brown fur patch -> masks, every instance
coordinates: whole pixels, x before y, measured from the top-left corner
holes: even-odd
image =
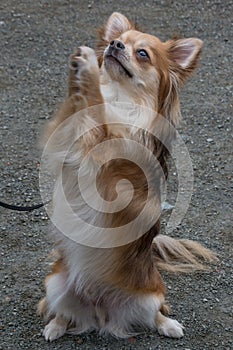
[[[38,305],[37,311],[40,316],[45,317],[46,317],[48,311],[48,307],[47,303],[46,298],[44,298],[41,300],[40,301]]]
[[[48,280],[49,279],[55,274],[56,274],[66,271],[65,262],[64,264],[64,260],[65,259],[61,258],[59,259],[53,263],[52,267],[51,268],[51,273],[48,274],[45,280],[45,286]]]
[[[155,293],[157,296],[165,294],[165,286],[161,277],[156,267],[151,246],[153,238],[159,233],[159,221],[157,224],[147,233],[133,243],[115,249],[114,256],[115,265],[109,282],[130,293],[137,294],[146,294]]]

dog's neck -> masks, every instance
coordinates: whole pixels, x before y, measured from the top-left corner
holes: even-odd
[[[150,120],[149,111],[155,113],[155,101],[153,97],[143,93],[139,94],[139,89],[132,90],[132,86],[130,90],[126,85],[125,85],[113,80],[102,77],[100,86],[102,95],[105,103],[106,103],[106,123],[128,123],[132,125],[146,129],[150,124]]]
[[[100,72],[100,81],[101,91],[103,95],[105,102],[111,103],[116,101],[119,102],[125,102],[134,103],[155,109],[155,98],[148,93],[148,91],[143,88],[144,84],[139,82],[132,84],[131,77],[130,81],[125,80],[121,80],[117,81],[116,80],[112,80],[103,67],[101,67]]]

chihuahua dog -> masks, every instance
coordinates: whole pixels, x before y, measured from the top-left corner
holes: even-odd
[[[139,31],[126,17],[119,13],[113,13],[99,32],[96,50],[81,45],[71,57],[69,63],[69,95],[54,118],[47,125],[44,137],[51,167],[56,175],[56,183],[54,191],[52,221],[56,224],[52,233],[58,257],[45,281],[46,295],[39,303],[39,313],[45,316],[49,321],[44,330],[44,339],[52,341],[67,333],[77,334],[89,330],[97,330],[102,334],[108,333],[118,337],[129,337],[143,329],[157,329],[160,335],[177,338],[183,337],[183,327],[178,321],[167,317],[168,308],[165,299],[165,286],[159,271],[185,272],[206,268],[202,261],[212,261],[215,257],[211,251],[192,240],[174,239],[160,234],[161,184],[167,176],[166,160],[175,134],[174,129],[180,118],[178,90],[186,79],[192,74],[197,65],[203,42],[196,38],[169,40],[163,43],[156,37]]]

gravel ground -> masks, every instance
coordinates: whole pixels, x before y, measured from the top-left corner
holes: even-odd
[[[164,40],[176,33],[186,37],[196,36],[204,40],[204,48],[200,66],[194,78],[188,83],[182,93],[182,109],[184,119],[180,128],[193,161],[195,180],[192,201],[182,225],[172,233],[176,236],[197,239],[217,252],[220,260],[210,273],[176,276],[164,274],[168,289],[167,297],[172,306],[172,315],[186,326],[185,337],[179,340],[168,339],[149,332],[128,340],[119,340],[99,336],[95,333],[78,336],[66,336],[50,344],[46,343],[41,334],[44,323],[36,314],[36,305],[43,294],[43,280],[49,269],[48,254],[52,246],[47,237],[48,219],[43,209],[26,214],[1,209],[1,310],[1,332],[0,349],[100,349],[152,349],[229,350],[233,348],[231,331],[232,321],[231,237],[232,172],[231,152],[232,98],[232,71],[233,3],[229,1],[146,1],[143,5],[141,1],[88,1],[81,0],[23,1],[4,0],[0,2],[1,55],[0,59],[1,119],[0,123],[1,141],[0,156],[1,178],[1,200],[17,204],[31,204],[40,202],[38,179],[38,168],[40,160],[40,152],[37,147],[38,135],[46,119],[50,118],[57,106],[63,99],[66,93],[67,59],[74,48],[83,43],[93,46],[96,29],[115,9],[136,20],[144,30],[155,34]],[[172,174],[170,178],[171,198],[175,193],[175,181]]]

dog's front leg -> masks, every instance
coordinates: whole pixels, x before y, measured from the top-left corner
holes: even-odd
[[[88,108],[87,113],[93,117],[97,123],[103,124],[106,134],[106,128],[104,102],[100,87],[100,75],[98,63],[96,55],[94,50],[86,46],[82,46],[77,49],[76,53],[75,53],[70,56],[69,69],[69,94],[70,98],[75,106],[75,112]]]
[[[103,98],[100,89],[99,73],[99,69],[96,55],[93,49],[83,46],[79,47],[75,53],[71,55],[69,65],[69,96],[75,96],[78,98],[82,97],[86,99],[88,107],[103,104]]]
[[[101,93],[100,84],[100,74],[97,59],[94,50],[86,46],[82,46],[77,49],[75,53],[70,56],[69,63],[69,78],[68,87],[69,95],[68,97],[61,106],[56,115],[48,124],[45,133],[44,138],[45,142],[57,128],[70,117],[74,115],[78,118],[80,124],[89,126],[102,125],[102,129],[106,135],[105,115],[104,100]],[[93,123],[87,120],[88,118],[93,120]]]

